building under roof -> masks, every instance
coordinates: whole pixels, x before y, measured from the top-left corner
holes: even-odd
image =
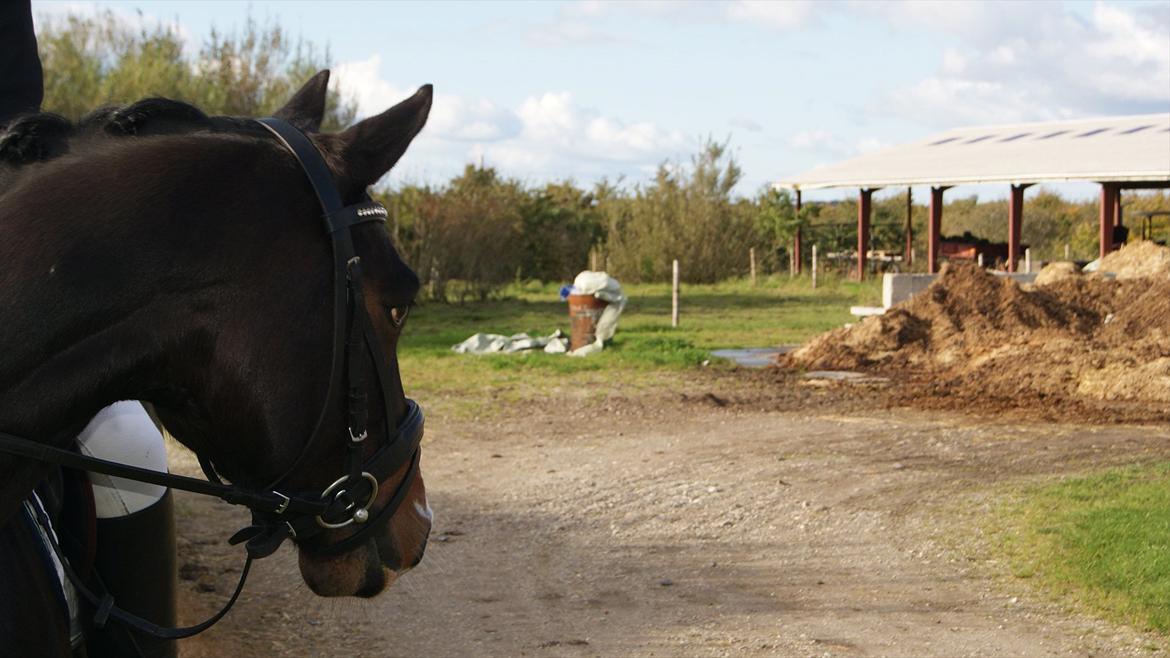
[[[943,191],[960,184],[1006,183],[1011,186],[1008,223],[1008,270],[1015,271],[1019,253],[1024,188],[1043,181],[1087,181],[1101,184],[1100,255],[1116,247],[1117,227],[1122,226],[1121,191],[1126,189],[1170,188],[1170,114],[1148,115],[958,128],[917,141],[812,170],[777,182],[774,186],[794,190],[799,210],[802,190],[847,187],[859,188],[858,247],[858,277],[864,276],[868,248],[871,199],[872,192],[883,187],[931,186],[928,232],[928,271],[937,272],[941,223]],[[794,246],[799,271],[800,237],[798,233]]]

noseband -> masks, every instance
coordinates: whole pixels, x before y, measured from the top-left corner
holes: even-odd
[[[272,555],[286,539],[295,539],[302,550],[316,555],[338,555],[364,543],[391,518],[404,500],[417,474],[424,420],[421,408],[410,399],[401,425],[391,419],[392,401],[389,396],[390,369],[367,313],[364,298],[361,261],[354,251],[351,229],[359,224],[386,221],[386,208],[369,198],[345,207],[324,158],[305,134],[279,118],[256,119],[294,155],[322,207],[324,228],[332,244],[334,301],[332,355],[329,385],[324,404],[310,436],[291,466],[268,486],[258,490],[222,482],[208,458],[199,457],[208,481],[153,471],[83,455],[0,432],[0,451],[39,461],[217,497],[252,510],[252,524],[234,534],[228,543],[244,543],[247,555],[238,585],[227,604],[207,621],[185,628],[164,628],[114,606],[111,595],[91,592],[62,555],[61,560],[72,583],[97,609],[95,624],[100,629],[110,617],[118,619],[139,631],[159,638],[178,639],[205,631],[226,614],[241,593],[253,560]],[[340,436],[339,428],[325,427],[332,401],[344,385],[347,389],[347,422],[344,472],[322,491],[289,491],[285,484],[307,462],[324,436]],[[385,443],[375,448],[367,448],[369,422],[366,377],[370,362],[382,399],[383,427],[387,428]],[[407,470],[389,501],[379,510],[373,511],[380,483],[406,466]],[[357,527],[356,531],[333,543],[308,542],[326,531]],[[54,550],[61,555],[52,533],[48,533]],[[47,526],[48,520],[40,510],[38,522]]]

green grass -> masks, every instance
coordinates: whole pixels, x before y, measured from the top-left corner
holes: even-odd
[[[709,285],[684,285],[681,294],[681,327],[670,328],[671,301],[669,284],[625,286],[629,301],[614,339],[603,352],[582,359],[538,352],[504,355],[457,355],[449,348],[476,332],[507,334],[526,332],[532,335],[546,335],[558,328],[568,333],[567,304],[558,299],[559,284],[515,284],[504,291],[503,299],[463,304],[424,303],[414,310],[398,350],[405,384],[412,395],[491,392],[496,398],[521,399],[556,390],[597,388],[600,384],[638,387],[662,380],[662,374],[696,368],[714,348],[753,347],[798,343],[850,320],[849,305],[876,303],[881,294],[879,281],[860,283],[830,279],[813,292],[807,279],[762,279],[757,286],[741,280]]]
[[[1033,579],[1058,596],[1093,609],[1110,618],[1141,628],[1170,634],[1170,463],[1152,466],[1124,468],[1029,490],[1005,505],[999,517],[1004,525],[997,531],[1015,576]]]

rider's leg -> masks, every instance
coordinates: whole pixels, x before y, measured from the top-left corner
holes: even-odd
[[[119,606],[163,626],[175,626],[176,560],[172,495],[164,487],[91,473],[97,522],[96,571]],[[91,456],[163,472],[167,470],[166,450],[162,435],[139,402],[118,402],[98,413],[77,439],[81,450]],[[91,655],[123,655],[129,642],[128,630],[116,622],[110,624],[105,632],[92,633],[88,642]],[[175,644],[134,633],[133,640],[146,656],[175,656]]]

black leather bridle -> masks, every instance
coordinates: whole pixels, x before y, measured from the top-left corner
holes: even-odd
[[[418,470],[424,421],[422,409],[408,398],[406,416],[399,425],[391,419],[390,370],[364,304],[361,261],[356,255],[350,230],[358,224],[386,221],[386,208],[366,197],[361,203],[345,206],[323,157],[305,134],[279,118],[256,119],[294,155],[309,181],[323,210],[324,228],[332,244],[334,313],[331,370],[325,402],[311,434],[291,466],[270,485],[259,490],[223,483],[208,459],[199,458],[208,481],[149,470],[91,457],[0,432],[0,452],[67,467],[213,496],[251,509],[253,523],[228,539],[231,544],[245,543],[247,557],[236,589],[224,608],[200,624],[183,628],[164,628],[115,606],[111,595],[93,593],[72,569],[50,531],[46,533],[75,588],[97,608],[94,621],[100,629],[110,617],[119,620],[139,631],[159,638],[178,639],[205,631],[225,615],[241,593],[253,560],[271,555],[287,538],[296,540],[302,550],[318,555],[337,555],[364,543],[389,520],[404,501]],[[348,434],[344,472],[323,491],[287,491],[285,484],[304,464],[324,435],[337,435],[336,428],[324,427],[334,398],[342,386],[346,386]],[[366,375],[370,362],[381,394],[386,441],[365,458],[369,424]],[[388,503],[372,514],[380,483],[405,466],[409,467]],[[359,530],[332,544],[303,543],[323,532],[356,525]],[[40,506],[35,506],[39,522],[47,528],[48,520]]]

